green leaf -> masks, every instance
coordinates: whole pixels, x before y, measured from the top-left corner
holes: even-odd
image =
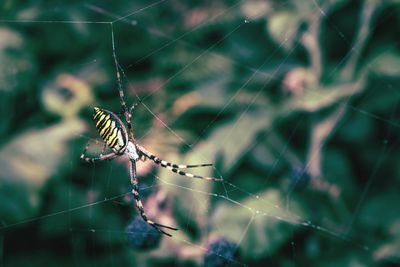
[[[192,82],[197,83],[218,78],[223,74],[223,76],[229,76],[234,73],[234,66],[232,61],[225,58],[209,52],[207,53],[204,52],[199,54],[197,50],[193,50],[189,48],[177,45],[171,56],[174,59],[173,62],[166,58],[160,59],[162,65],[166,65],[170,68],[173,66],[177,68],[176,75],[171,76],[168,80],[174,80],[179,82],[179,84],[185,84],[186,86]]]
[[[353,96],[360,93],[364,88],[364,79],[360,78],[359,80],[353,83],[348,83],[323,87],[317,89],[313,89],[309,88],[303,91],[303,93],[301,94],[294,95],[287,105],[289,109],[288,111],[290,112],[294,110],[299,111],[315,112],[324,108],[329,107],[341,101],[345,101],[346,98]]]
[[[181,115],[183,113],[187,111],[191,113],[204,112],[204,109],[212,109],[216,110],[216,112],[226,105],[227,101],[227,93],[226,89],[228,80],[225,78],[219,78],[206,81],[201,83],[191,92],[183,95],[176,100],[173,105],[173,110],[177,115]],[[227,107],[229,111],[233,108]]]
[[[296,14],[298,13],[288,11],[279,12],[274,14],[269,18],[268,25],[268,31],[278,44],[280,44],[286,49],[290,49],[293,45],[295,41],[296,36],[295,32],[296,32],[300,23],[301,17]]]
[[[207,154],[207,151],[215,152],[217,153],[209,155],[203,154],[208,158],[214,158],[216,154],[222,156],[222,162],[221,162],[224,173],[228,173],[234,169],[240,161],[243,156],[253,142],[257,134],[261,131],[266,131],[271,126],[273,114],[271,114],[269,110],[265,109],[257,112],[248,112],[242,113],[234,119],[234,123],[230,123],[222,126],[215,131],[208,139],[207,141],[199,145],[199,150]]]
[[[387,49],[380,53],[376,55],[376,56],[372,58],[368,64],[366,64],[369,70],[373,70],[376,74],[391,76],[396,77],[400,76],[400,56],[399,52],[398,52],[393,49]]]
[[[255,136],[261,131],[269,128],[271,122],[271,118],[266,110],[254,113],[249,112],[243,113],[236,119],[234,124],[225,124],[214,131],[207,140],[199,143],[188,153],[183,158],[176,155],[169,155],[167,160],[172,162],[193,164],[200,163],[215,163],[220,156],[222,165],[217,168],[205,168],[189,169],[188,171],[199,175],[218,177],[222,174],[226,180],[229,174],[239,163],[254,140]],[[219,182],[214,182],[183,177],[164,169],[160,171],[160,176],[164,182],[163,186],[170,194],[174,196],[175,210],[184,215],[187,221],[187,214],[191,214],[194,222],[198,222],[202,227],[206,225],[205,217],[209,210],[210,195],[208,194],[213,186],[218,186]],[[181,187],[172,186],[178,183]],[[193,190],[199,193],[193,194]]]
[[[285,195],[275,189],[271,189],[265,191],[257,197],[250,197],[239,206],[238,205],[223,203],[218,205],[212,217],[212,223],[214,235],[225,236],[236,242],[240,242],[241,251],[244,258],[259,259],[274,253],[290,239],[293,235],[293,228],[300,223],[299,218],[304,216],[304,212],[298,201],[292,201],[290,211],[285,209]]]
[[[73,139],[84,130],[84,124],[79,120],[68,120],[46,128],[34,130],[29,130],[13,139],[5,146],[0,151],[0,168],[2,171],[0,174],[0,196],[6,197],[6,202],[8,205],[1,206],[0,217],[7,218],[6,223],[11,223],[30,218],[36,214],[41,204],[41,191],[44,187],[46,183],[51,177],[62,174],[62,167],[67,159],[68,141]]]

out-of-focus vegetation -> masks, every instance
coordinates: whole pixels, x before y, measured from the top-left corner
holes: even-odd
[[[0,223],[0,266],[258,266],[393,266],[400,264],[400,106],[400,2],[396,0],[334,1],[307,0],[187,1],[4,1],[0,2]],[[101,152],[102,145],[91,120],[93,106],[99,106],[121,114],[112,51],[111,32],[115,38],[115,51],[123,73],[123,84],[128,104],[139,103],[133,112],[133,122],[138,142],[162,158],[179,163],[213,162],[216,168],[192,170],[201,175],[223,176],[223,183],[192,180],[152,166],[151,162],[138,162],[138,170],[144,204],[148,216],[157,222],[179,228],[172,238],[158,237],[138,220],[124,157],[94,165],[81,163],[78,157],[88,141],[92,153]]]

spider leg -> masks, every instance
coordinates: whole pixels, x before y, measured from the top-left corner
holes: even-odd
[[[136,143],[137,148],[142,152],[145,157],[150,159],[159,165],[163,165],[178,169],[192,168],[203,167],[210,167],[214,165],[210,163],[202,164],[198,164],[188,165],[171,163],[167,161],[163,160],[159,158],[149,151],[147,150],[143,147],[137,144]]]
[[[136,162],[133,160],[131,160],[130,176],[131,182],[133,189],[132,188],[132,193],[135,199],[136,205],[140,213],[140,214],[144,221],[154,228],[159,232],[168,236],[171,237],[172,235],[166,232],[159,228],[166,228],[172,230],[177,231],[178,229],[168,226],[156,223],[149,219],[145,213],[143,205],[139,194],[138,181],[136,175]]]
[[[126,100],[125,102],[125,97],[122,85],[121,74],[120,69],[123,73],[123,71],[122,67],[119,64],[117,59],[115,46],[114,33],[113,29],[111,30],[112,46],[112,52],[115,66],[116,70],[116,76],[120,101],[127,125],[131,141],[132,140],[134,140],[134,133],[132,128],[131,117],[132,116],[130,111],[132,111],[127,108]],[[111,23],[111,27],[113,27],[112,25]]]
[[[197,175],[191,173],[185,172],[179,169],[168,166],[165,166],[161,164],[158,164],[161,166],[167,169],[180,175],[185,176],[190,178],[194,178],[206,180],[213,181],[223,181],[223,179],[221,178],[208,177]]]
[[[180,169],[189,168],[203,167],[212,166],[212,164],[202,164],[190,165],[176,164],[168,162],[159,158],[150,152],[148,151],[143,147],[139,145],[136,145],[140,152],[158,165],[178,174],[184,176],[192,178],[196,178],[201,179],[215,181],[220,181],[224,180],[222,178],[206,177],[197,175],[180,170]]]
[[[131,115],[133,111],[139,104],[141,104],[142,103],[140,98],[139,101],[140,102],[135,103],[130,107],[129,112]]]
[[[85,148],[80,157],[80,158],[82,161],[94,163],[94,162],[106,160],[115,158],[118,155],[113,152],[108,154],[103,154],[105,147],[104,148],[102,152],[101,152],[99,156],[92,157],[86,156],[86,153],[89,146],[89,143],[88,143]]]

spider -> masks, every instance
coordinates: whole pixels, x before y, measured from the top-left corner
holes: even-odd
[[[205,177],[182,171],[181,169],[189,168],[206,167],[212,166],[212,164],[201,164],[187,165],[171,163],[161,159],[150,152],[136,142],[131,120],[131,114],[135,104],[128,111],[126,104],[119,73],[119,67],[114,52],[114,59],[117,70],[118,92],[119,90],[120,101],[127,125],[127,128],[118,116],[114,113],[105,109],[94,107],[94,114],[93,118],[96,127],[101,137],[105,143],[105,147],[108,146],[113,152],[106,154],[100,153],[100,155],[93,157],[86,156],[86,152],[89,146],[89,142],[80,157],[83,161],[92,163],[107,160],[113,159],[119,156],[124,156],[128,158],[130,162],[130,170],[129,174],[132,187],[132,193],[136,202],[136,206],[140,214],[144,221],[161,233],[171,237],[171,235],[160,228],[164,228],[176,231],[179,229],[157,223],[149,219],[146,214],[142,203],[138,187],[138,183],[136,169],[136,164],[139,159],[150,159],[156,164],[180,175],[193,178],[216,181],[222,181],[222,178]]]

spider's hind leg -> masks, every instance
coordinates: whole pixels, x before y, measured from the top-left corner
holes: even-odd
[[[131,161],[130,175],[132,187],[132,193],[135,199],[136,204],[138,211],[139,209],[140,214],[144,221],[161,233],[171,237],[172,235],[166,232],[159,228],[164,228],[176,231],[179,229],[157,223],[149,219],[148,218],[144,210],[144,208],[140,197],[138,185],[138,181],[136,177],[136,164],[134,160]]]

